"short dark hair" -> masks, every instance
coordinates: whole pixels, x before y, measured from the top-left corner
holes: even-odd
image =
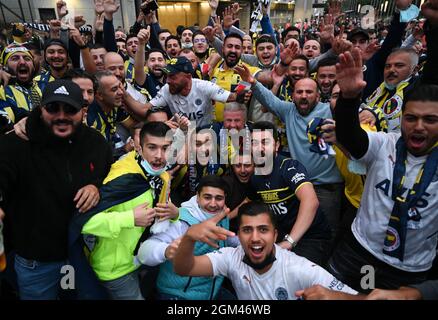
[[[297,60],[301,60],[305,61],[307,70],[307,72],[310,72],[309,60],[305,55],[301,54],[296,56],[292,59],[292,61]]]
[[[200,179],[199,183],[196,189],[196,190],[199,195],[204,187],[210,187],[217,188],[223,190],[225,195],[229,194],[228,193],[228,189],[227,185],[223,179],[219,176],[213,175],[206,175]]]
[[[92,44],[90,47],[90,50],[96,49],[100,49],[102,48],[106,50],[106,49],[103,45],[99,43],[94,43],[96,44]]]
[[[63,79],[74,80],[72,79],[82,78],[91,80],[93,84],[93,89],[96,93],[98,85],[95,76],[79,68],[74,68],[76,69],[71,69],[67,70],[67,71],[63,77]]]
[[[262,214],[267,214],[269,217],[271,222],[276,230],[277,226],[276,218],[268,204],[258,201],[251,201],[246,203],[239,207],[238,211],[237,220],[237,224],[238,228],[240,227],[242,216],[246,215],[249,216],[256,216]]]
[[[142,146],[146,135],[149,135],[155,137],[165,137],[167,133],[170,129],[169,125],[168,127],[164,122],[154,121],[151,122],[146,122],[141,129],[140,134],[140,142]]]
[[[161,30],[157,33],[157,37],[158,36],[162,33],[170,33],[171,34],[170,30],[168,29],[159,29]]]
[[[300,29],[294,26],[290,26],[281,33],[282,39],[284,40],[288,32],[293,31],[297,31],[299,36],[301,35],[301,33]]]
[[[335,66],[338,61],[337,57],[328,57],[320,60],[317,65],[317,71],[318,71],[320,67]]]
[[[153,53],[157,52],[162,54],[164,59],[166,59],[166,55],[164,51],[162,49],[156,48],[152,48],[151,50],[146,53],[146,60],[148,60],[151,53]]]
[[[405,111],[405,108],[408,102],[413,101],[421,101],[425,102],[427,101],[434,102],[438,102],[438,85],[432,84],[425,84],[417,83],[406,95],[403,100],[402,111]]]
[[[237,33],[230,33],[224,38],[223,42],[224,44],[227,40],[227,39],[231,38],[235,38],[239,39],[243,44],[243,39],[241,35]]]
[[[165,112],[169,120],[172,116],[172,115],[169,108],[167,107],[151,107],[146,113],[145,118],[147,122],[148,117],[153,114],[160,112]]]
[[[196,36],[201,35],[205,37],[205,34],[200,30],[196,30],[193,34],[193,38]]]
[[[138,38],[137,34],[133,33],[131,33],[127,35],[125,43],[127,43],[130,38],[134,38],[134,37]]]
[[[178,43],[181,48],[181,43],[180,38],[174,35],[170,35],[170,36],[166,38],[165,43],[165,48],[167,48],[168,41],[169,41],[173,39],[173,40],[177,40]]]
[[[268,121],[257,121],[259,122],[255,122],[252,127],[252,132],[256,131],[254,130],[264,131],[271,130],[275,142],[277,142],[279,141],[278,132],[274,124]]]

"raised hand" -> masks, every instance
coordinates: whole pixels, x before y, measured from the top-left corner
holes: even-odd
[[[277,74],[277,64],[272,71],[271,74],[271,76],[273,81],[273,85],[278,87],[283,83],[284,79],[284,77],[286,76],[282,75],[281,76]]]
[[[82,37],[78,29],[76,28],[69,28],[69,35],[70,39],[72,39],[79,47],[83,47],[85,44],[85,42]]]
[[[102,32],[103,30],[104,18],[105,18],[104,14],[101,14],[97,16],[96,15],[95,24],[94,26],[96,31]]]
[[[139,41],[139,45],[141,45],[143,46],[147,44],[149,40],[150,36],[150,26],[146,26],[148,27],[145,29],[141,29],[138,34],[137,37]]]
[[[234,66],[234,69],[240,76],[242,80],[252,84],[255,82],[255,78],[252,75],[250,71],[246,65],[242,64]]]
[[[211,9],[211,10],[215,12],[217,10],[219,2],[219,0],[208,0],[209,5]]]
[[[62,25],[60,20],[55,19],[49,21],[50,31],[50,37],[53,38],[59,38],[60,36],[61,25]]]
[[[225,240],[229,237],[236,235],[234,233],[221,227],[217,226],[217,225],[222,219],[226,217],[229,212],[228,207],[222,212],[217,214],[211,218],[202,222],[198,224],[193,225],[187,230],[186,235],[194,241],[200,241],[205,243],[215,248],[219,247],[215,241]]]
[[[324,16],[324,22],[322,26],[321,27],[319,36],[320,36],[321,43],[327,43],[331,42],[334,37],[334,27],[335,19],[333,15],[331,14],[327,14],[325,15]]]
[[[227,7],[226,7],[223,14],[223,28],[226,30],[230,29],[231,26],[238,21],[239,21],[239,18],[235,18],[233,14],[231,6]]]
[[[62,0],[58,0],[56,3],[56,8],[58,16],[58,19],[61,19],[67,15],[68,13],[66,2]]]
[[[382,47],[376,42],[372,42],[366,47],[365,52],[362,53],[362,57],[364,61],[371,59],[371,57]]]
[[[280,56],[280,60],[283,65],[289,65],[298,54],[299,53],[299,49],[298,45],[296,41],[291,41],[291,42],[288,47],[286,47],[281,51]]]
[[[104,11],[103,0],[94,0],[95,6],[95,11],[96,15],[101,15]]]
[[[212,26],[207,26],[203,28],[202,31],[204,34],[206,38],[209,42],[212,42],[214,39],[214,30]]]
[[[73,20],[73,24],[75,28],[79,29],[81,26],[85,25],[86,21],[81,14],[80,16],[76,16],[71,20]]]
[[[105,18],[108,20],[112,20],[113,16],[113,14],[117,12],[120,6],[119,0],[104,0],[103,4],[104,8]]]
[[[336,79],[341,91],[344,98],[355,98],[359,96],[361,92],[365,87],[366,83],[363,79],[363,67],[361,54],[359,48],[354,48],[351,53],[348,51],[344,53],[339,55],[339,63],[336,64],[336,70],[337,74]]]

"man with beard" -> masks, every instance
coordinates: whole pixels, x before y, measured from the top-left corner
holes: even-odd
[[[309,180],[315,185],[316,192],[322,209],[326,215],[332,229],[332,238],[335,237],[340,220],[340,216],[341,200],[344,188],[343,181],[336,164],[334,157],[325,158],[310,151],[307,136],[307,126],[310,121],[316,117],[326,119],[332,119],[332,116],[329,104],[319,102],[319,94],[317,84],[313,79],[308,78],[304,78],[296,82],[293,95],[293,102],[282,101],[276,97],[267,89],[251,76],[251,72],[244,65],[235,67],[237,72],[241,75],[242,79],[252,84],[252,90],[254,97],[258,100],[285,123],[289,150],[292,158],[297,160],[306,166]]]
[[[145,46],[148,42],[150,37],[150,29],[141,29],[138,34],[137,37],[139,41],[139,45],[135,57],[135,85],[146,89],[150,94],[152,98],[156,96],[157,92],[164,86],[164,74],[162,70],[166,65],[165,55],[163,51],[159,49],[151,49],[147,54],[147,60],[146,62],[148,70],[148,74],[144,72],[145,58]]]
[[[169,175],[166,171],[166,151],[173,141],[167,134],[170,129],[167,125],[161,122],[147,122],[140,131],[140,150],[131,152],[124,158],[114,163],[101,188],[102,201],[91,211],[86,213],[85,217],[79,217],[84,222],[81,232],[88,235],[96,235],[97,244],[91,252],[89,260],[92,267],[100,282],[106,289],[111,299],[118,300],[142,300],[143,298],[140,292],[138,271],[140,264],[134,258],[141,242],[149,236],[150,228],[155,219],[174,219],[178,217],[178,209],[168,200]]]
[[[20,45],[10,45],[3,50],[1,59],[6,71],[12,76],[7,86],[0,88],[0,98],[0,112],[5,116],[13,123],[18,122],[21,118],[25,117],[35,108],[39,106],[41,97],[41,91],[33,80],[35,72],[33,59],[32,55],[28,49]]]
[[[362,89],[366,86],[362,70],[362,62],[360,50],[356,48],[339,57],[340,63],[337,67],[337,80],[341,93],[336,105],[335,113],[337,121],[336,134],[338,140],[352,156],[367,167],[367,175],[360,207],[351,228],[351,232],[337,248],[329,262],[329,269],[352,286],[362,291],[360,270],[363,265],[372,265],[379,270],[375,278],[375,286],[384,289],[397,289],[401,286],[417,284],[424,281],[436,255],[438,225],[437,224],[437,199],[434,195],[438,186],[437,176],[438,152],[438,86],[429,82],[436,83],[436,67],[429,69],[425,65],[425,72],[428,76],[405,97],[402,110],[401,133],[366,132],[360,127],[358,111]],[[422,13],[430,19],[430,33],[436,33],[438,22],[436,1],[424,3]],[[347,270],[344,264],[346,260],[349,265]],[[431,61],[430,68],[437,62]]]
[[[336,65],[337,59],[327,58],[319,61],[317,69],[316,80],[319,86],[321,93],[321,97],[320,99],[322,103],[329,102],[333,86],[336,79]]]
[[[169,58],[176,58],[181,50],[181,44],[180,39],[176,36],[171,35],[165,39],[165,49],[167,54]]]
[[[59,39],[49,39],[46,43],[44,49],[44,53],[45,61],[50,69],[43,72],[35,77],[34,80],[42,92],[47,84],[53,80],[62,78],[68,70],[68,53],[67,48],[64,42]]]
[[[160,264],[160,270],[157,281],[158,298],[162,300],[174,299],[181,300],[207,300],[218,299],[221,295],[220,290],[224,277],[219,277],[215,278],[209,277],[182,277],[175,273],[173,269],[173,260],[182,237],[191,226],[199,224],[212,217],[219,216],[225,218],[223,213],[226,209],[225,202],[228,192],[221,178],[216,176],[207,176],[202,178],[198,186],[196,195],[192,197],[189,201],[182,203],[179,209],[179,221],[173,223],[167,231],[155,234],[142,244],[139,250],[138,259],[141,263],[151,266],[155,266]],[[195,250],[195,254],[201,255],[214,251],[217,246],[211,246],[207,244],[198,243]],[[220,226],[228,230],[229,222],[229,218],[221,219]],[[223,247],[230,244],[225,241],[221,241],[218,246]]]
[[[241,79],[239,75],[233,68],[240,62],[242,51],[242,45],[243,41],[240,35],[233,33],[225,36],[222,52],[223,60],[218,63],[214,69],[212,75],[212,82],[224,89],[229,91],[234,92]],[[223,113],[224,103],[215,103],[215,120],[219,122],[223,121]],[[252,76],[256,76],[260,69],[247,65],[247,68],[251,71]]]
[[[330,230],[323,212],[319,208],[319,203],[312,184],[308,181],[306,169],[301,163],[278,154],[279,141],[273,124],[268,122],[257,122],[253,124],[252,141],[252,152],[255,165],[255,173],[250,180],[253,190],[257,193],[257,197],[270,206],[278,221],[278,236],[277,241],[281,247],[294,252],[320,265],[324,265],[328,257],[327,252],[330,245]]]
[[[47,85],[42,97],[41,108],[32,109],[27,125],[29,141],[22,140],[12,133],[1,138],[0,145],[0,208],[7,214],[4,221],[6,244],[6,248],[16,251],[15,263],[20,299],[58,299],[63,268],[67,263],[68,225],[74,211],[84,212],[95,206],[99,200],[99,188],[110,167],[112,161],[111,150],[107,143],[95,130],[88,128],[82,124],[84,103],[80,87],[68,80],[55,80]]]
[[[225,90],[212,82],[196,79],[192,79],[193,69],[191,63],[184,56],[169,60],[167,65],[163,70],[167,75],[167,83],[146,106],[147,110],[151,107],[163,107],[168,106],[173,114],[181,112],[190,120],[195,122],[197,127],[208,125],[212,122],[212,117],[213,109],[212,100],[217,102],[219,101],[223,103],[236,101],[237,94]]]
[[[167,29],[161,29],[157,34],[159,42],[160,42],[161,48],[162,50],[166,50],[165,42],[168,37],[171,36],[171,32]]]
[[[222,248],[222,243],[234,234],[221,226],[223,220],[227,219],[225,211],[199,224],[191,226],[180,241],[178,249],[174,255],[173,263],[176,273],[182,276],[199,277],[225,276],[230,279],[239,300],[290,300],[297,299],[295,292],[306,288],[310,285],[319,284],[330,289],[352,294],[358,293],[342,283],[322,268],[304,258],[287,251],[275,244],[278,232],[275,216],[267,205],[259,202],[250,202],[240,206],[238,214],[238,237],[241,245],[236,248]],[[196,247],[204,243],[219,250],[202,255],[196,254]]]

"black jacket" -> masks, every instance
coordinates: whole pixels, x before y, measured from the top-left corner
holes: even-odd
[[[75,208],[74,197],[78,190],[87,184],[93,184],[99,187],[107,174],[111,165],[112,157],[111,147],[97,131],[82,125],[76,130],[73,136],[68,139],[61,139],[51,134],[41,119],[41,113],[39,109],[34,109],[28,119],[26,128],[30,141],[25,141],[19,138],[14,134],[9,134],[0,138],[0,191],[4,199],[0,205],[5,210],[6,217],[4,222],[6,246],[8,250],[15,249],[17,253],[25,258],[41,261],[59,261],[67,258],[67,247],[68,225]]]

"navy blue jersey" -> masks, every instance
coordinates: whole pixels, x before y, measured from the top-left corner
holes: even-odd
[[[296,160],[279,155],[274,158],[273,169],[271,175],[253,175],[250,182],[260,200],[269,205],[276,216],[277,221],[278,235],[277,241],[283,240],[284,234],[289,234],[296,220],[300,203],[295,194],[296,190],[307,183],[311,183],[308,179],[306,170],[304,166]],[[308,231],[304,234],[303,238],[320,239],[326,239],[330,238],[330,231],[328,223],[322,211],[318,209],[314,220]]]

